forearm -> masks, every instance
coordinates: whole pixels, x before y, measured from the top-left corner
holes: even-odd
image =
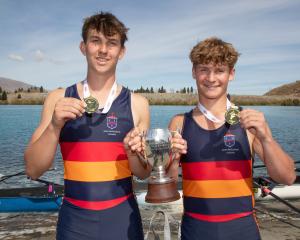
[[[59,139],[60,130],[54,128],[50,123],[41,136],[35,141],[28,146],[25,152],[24,156],[26,167],[26,172],[29,177],[35,179],[39,177],[52,166],[53,161],[56,153],[57,146]]]
[[[143,179],[148,178],[151,172],[151,168],[148,164],[141,162],[144,160],[142,160],[138,157],[136,153],[129,150],[126,151],[128,157],[129,165],[130,168],[133,174],[134,175],[140,179]]]
[[[271,138],[263,142],[262,141],[263,152],[263,156],[265,164],[266,165],[269,176],[274,180],[279,183],[290,185],[295,181],[295,177],[296,177],[294,169],[294,162],[292,158],[286,153],[283,150],[277,142],[272,138]]]

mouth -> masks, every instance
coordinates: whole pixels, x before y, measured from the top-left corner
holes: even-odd
[[[102,65],[106,64],[109,60],[109,59],[101,57],[96,57],[97,63]]]
[[[220,86],[214,85],[205,85],[203,86],[209,90],[213,90],[218,88]]]

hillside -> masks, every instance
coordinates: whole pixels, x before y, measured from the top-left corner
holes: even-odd
[[[291,83],[283,85],[273,89],[263,95],[267,96],[275,96],[273,95],[282,96],[291,96],[300,97],[300,80],[298,80],[298,81]]]
[[[2,89],[3,90],[11,92],[14,92],[15,90],[20,88],[27,89],[34,86],[31,85],[20,81],[18,81],[6,78],[0,77],[0,86]]]

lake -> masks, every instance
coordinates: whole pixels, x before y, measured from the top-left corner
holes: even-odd
[[[34,130],[39,124],[42,106],[38,105],[0,105],[0,159],[1,163],[0,168],[0,174],[6,175],[21,171],[24,167],[23,156],[24,150]],[[300,142],[299,138],[300,134],[300,107],[262,106],[252,106],[250,107],[263,112],[272,130],[274,137],[282,146],[296,161],[300,161]],[[167,127],[170,119],[176,114],[188,111],[194,106],[151,106],[151,127],[154,128],[156,127],[163,128]],[[43,178],[62,183],[63,175],[61,157],[58,150],[55,161],[55,166],[57,170],[46,173]],[[17,186],[17,184],[28,185],[33,184],[28,181],[24,182],[24,178],[10,180],[9,184],[1,184],[0,188]],[[262,169],[255,174],[265,174]]]

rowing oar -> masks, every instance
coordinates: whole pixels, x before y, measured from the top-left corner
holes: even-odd
[[[8,175],[0,176],[0,182],[2,182],[12,177],[24,175],[27,173],[23,170],[22,171],[12,174]],[[57,168],[52,168],[47,171],[50,171],[57,170],[55,169]]]
[[[39,179],[35,179],[27,178],[33,181],[36,181],[44,184],[47,185],[62,186],[61,184],[56,183],[41,179],[37,178]]]
[[[254,165],[253,168],[263,168],[267,166],[264,165]],[[293,163],[298,164],[299,163],[300,165],[300,161],[296,161]],[[297,171],[299,171],[299,169],[294,169]]]
[[[0,177],[0,182],[5,181],[5,180],[10,178],[13,177],[23,175],[25,175],[25,171],[24,170],[17,173],[12,174],[3,176]]]
[[[300,209],[297,208],[288,202],[281,198],[275,194],[269,189],[265,186],[260,185],[260,184],[255,181],[253,181],[255,186],[259,187],[261,190],[265,195],[270,195],[274,198],[286,205],[295,211],[300,214]]]

